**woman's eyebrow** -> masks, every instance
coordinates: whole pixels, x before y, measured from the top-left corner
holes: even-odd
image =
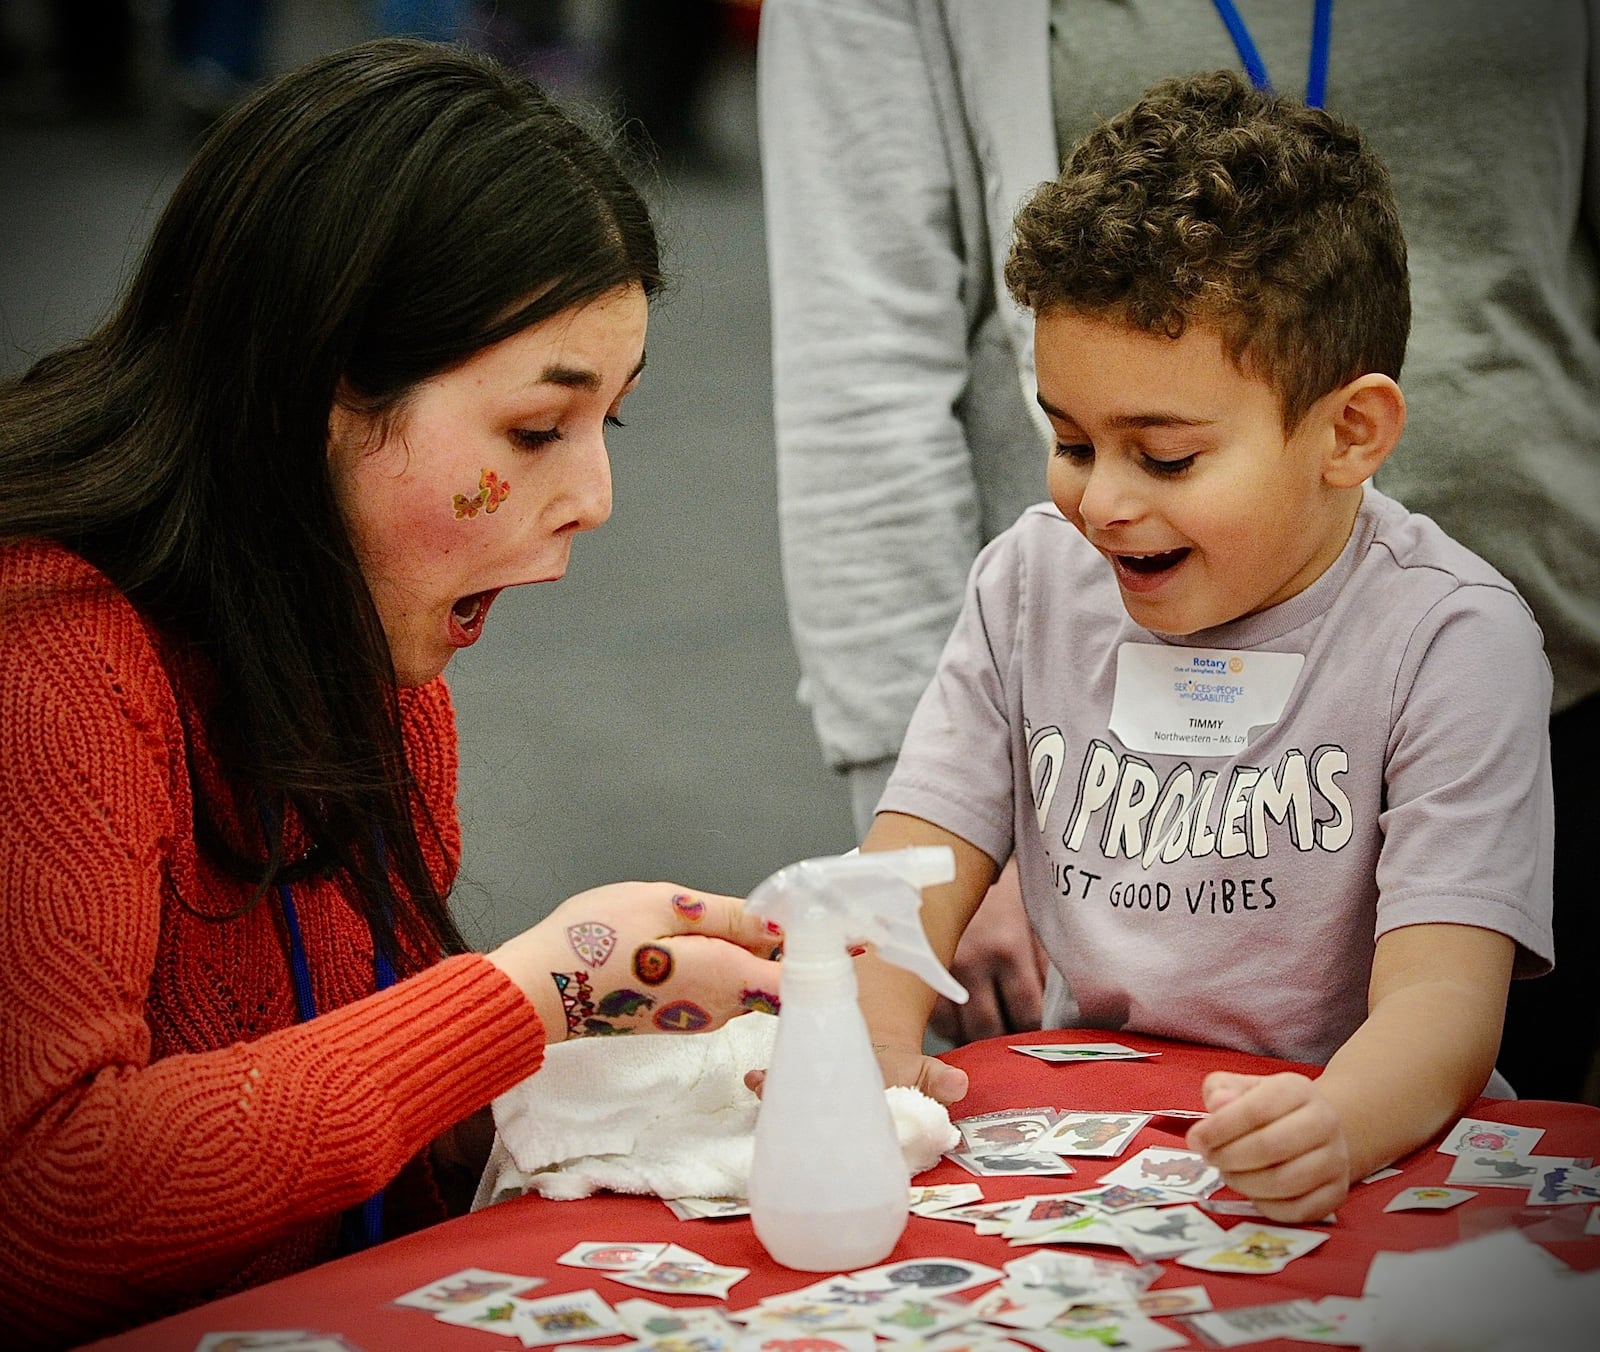
[[[600,374],[592,370],[555,365],[547,367],[541,372],[538,383],[544,383],[588,391],[597,388],[601,383]],[[642,354],[629,376],[626,384],[637,378],[646,365],[646,356]]]

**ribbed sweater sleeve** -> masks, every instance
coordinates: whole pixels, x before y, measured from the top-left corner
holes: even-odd
[[[496,967],[477,954],[460,956],[305,1023],[212,1051],[170,1055],[153,1062],[145,1006],[160,936],[166,855],[175,829],[173,785],[182,744],[148,636],[130,607],[85,594],[17,609],[18,558],[0,550],[0,974],[0,1304],[22,1346],[62,1346],[186,1302],[185,1295],[216,1286],[272,1241],[358,1202],[388,1182],[430,1139],[539,1067],[545,1038],[535,1010]]]

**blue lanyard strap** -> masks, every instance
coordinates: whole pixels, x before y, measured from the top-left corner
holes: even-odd
[[[1310,107],[1321,108],[1325,104],[1331,41],[1331,20],[1333,0],[1314,0],[1312,37],[1304,102]],[[1233,0],[1212,0],[1226,27],[1254,88],[1270,92],[1272,87],[1265,64],[1247,27]]]
[[[290,974],[298,1020],[304,1023],[316,1017],[317,1012],[308,963],[291,886],[281,881],[276,888],[288,938]],[[341,1223],[341,1250],[352,1252],[380,1243],[383,1237],[383,1193],[381,1189],[358,1206],[344,1213]],[[381,991],[395,984],[397,973],[374,927],[373,936],[375,989]],[[386,868],[386,851],[381,833],[375,837],[379,860]],[[262,808],[263,829],[275,829],[270,813]],[[392,923],[385,919],[392,935]]]

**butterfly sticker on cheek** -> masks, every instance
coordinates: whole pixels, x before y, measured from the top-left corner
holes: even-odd
[[[496,471],[486,467],[481,470],[478,492],[470,497],[458,493],[453,495],[453,506],[455,519],[474,519],[482,512],[492,515],[510,493],[511,485],[499,477]]]

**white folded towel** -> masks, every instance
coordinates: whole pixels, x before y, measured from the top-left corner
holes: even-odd
[[[602,1190],[664,1197],[747,1195],[758,1098],[742,1084],[746,1071],[768,1066],[779,1018],[754,1011],[734,1019],[718,1030],[703,1034],[581,1038],[548,1047],[543,1068],[494,1101],[495,1142],[474,1202],[474,1209],[529,1190],[550,1198],[578,1198]],[[911,1175],[929,1168],[961,1139],[943,1106],[912,1088],[885,1090]]]

